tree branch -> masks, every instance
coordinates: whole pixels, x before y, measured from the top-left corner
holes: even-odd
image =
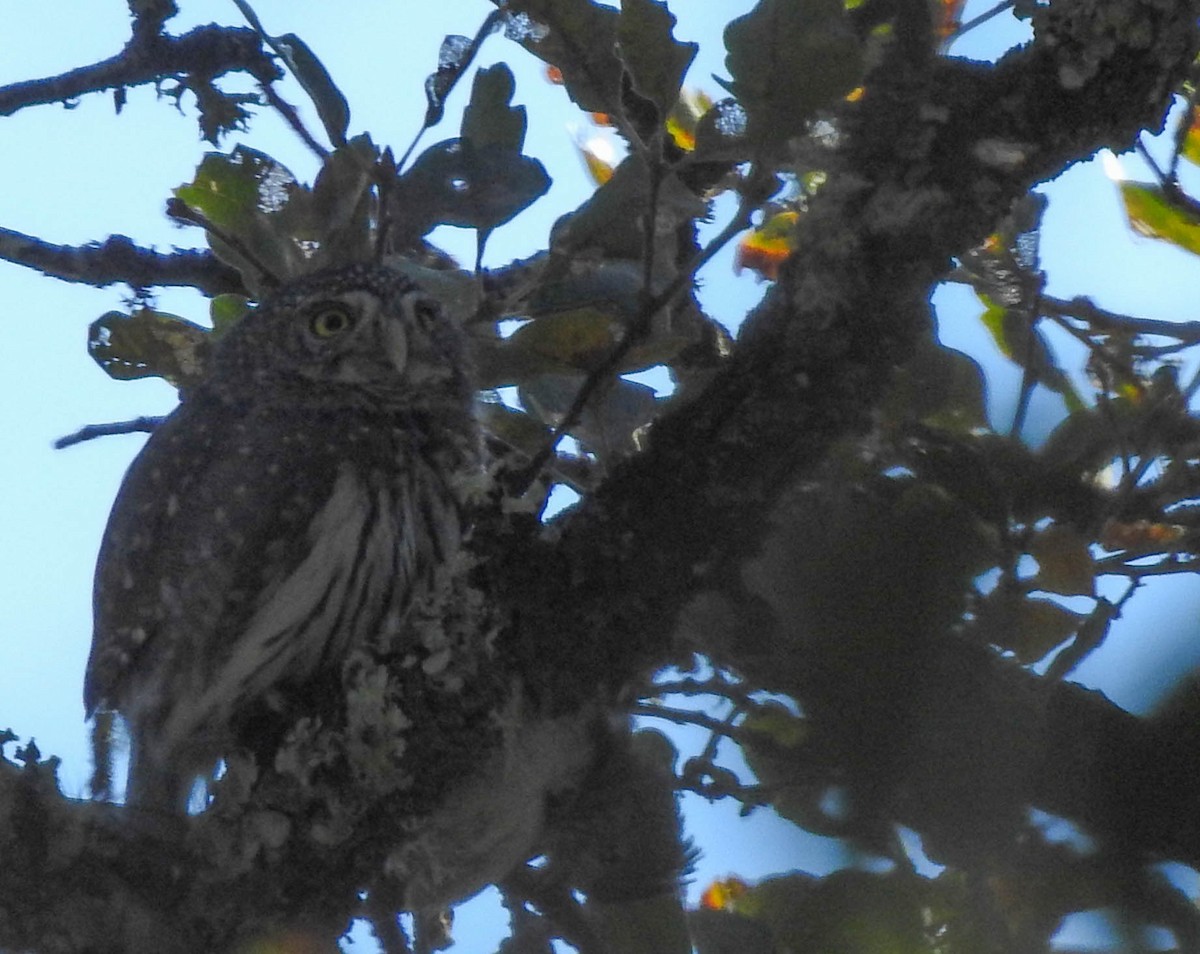
[[[61,450],[100,437],[134,433],[151,433],[166,419],[160,416],[150,417],[144,416],[131,420],[112,423],[86,425],[73,433],[59,438],[54,443],[54,448]]]
[[[245,71],[264,84],[280,78],[282,74],[262,48],[259,38],[252,30],[211,24],[198,27],[179,37],[139,30],[120,53],[107,59],[54,76],[21,82],[0,88],[0,116],[7,116],[27,107],[58,102],[70,102],[87,93],[157,82],[165,78],[189,74],[209,80],[229,72]]]
[[[1037,40],[991,67],[964,61],[933,59],[886,63],[857,108],[847,111],[841,164],[801,218],[795,256],[745,324],[730,365],[700,398],[654,425],[648,451],[630,460],[562,522],[558,546],[533,543],[503,564],[501,592],[521,609],[523,666],[539,696],[565,709],[600,686],[635,683],[681,656],[672,639],[677,615],[690,598],[759,547],[772,506],[784,490],[810,473],[837,440],[863,431],[895,368],[929,329],[927,295],[954,255],[979,243],[1028,188],[1100,148],[1127,149],[1143,128],[1156,126],[1195,52],[1197,3],[1137,4],[1150,41],[1127,43],[1111,35],[1104,16],[1113,3],[1072,3],[1039,10]],[[1062,689],[1071,702],[1051,714],[1088,708],[1094,715],[1073,725],[1045,722],[1040,735],[1056,753],[1073,737],[1081,752],[1097,752],[1104,738],[1090,733],[1114,727],[1118,751],[1131,752],[1146,740],[1137,722],[1096,696]],[[1050,760],[1038,764],[1028,791],[1062,814],[1111,819],[1075,780],[1064,786]],[[968,771],[988,757],[989,736],[965,733],[941,759]],[[1081,775],[1098,791],[1125,792],[1130,788],[1106,759],[1092,758]],[[1177,830],[1153,806],[1153,792],[1142,826],[1167,825],[1147,839],[1183,851]],[[960,675],[994,689],[1000,677],[986,655],[967,657]],[[1021,145],[1021,163],[988,164],[988,140]],[[929,692],[961,692],[944,680]],[[1199,799],[1196,779],[1185,785]],[[1200,843],[1185,848],[1196,858]],[[561,637],[568,620],[572,639]]]
[[[208,296],[245,292],[239,273],[206,250],[177,249],[169,253],[162,253],[137,245],[125,235],[112,235],[104,241],[81,246],[56,245],[17,231],[0,228],[0,258],[37,270],[50,277],[102,287],[116,283],[125,283],[135,290],[161,286],[193,286]]]

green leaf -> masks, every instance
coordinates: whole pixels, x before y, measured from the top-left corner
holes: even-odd
[[[814,833],[832,835],[838,833],[838,822],[829,817],[822,804],[827,791],[824,782],[814,782],[814,774],[806,762],[808,751],[804,745],[810,734],[809,724],[776,701],[754,707],[741,724],[740,748],[747,765],[769,795],[770,803],[780,816]]]
[[[862,72],[862,47],[847,22],[843,0],[761,0],[751,12],[732,21],[725,29],[726,64],[733,81],[717,80],[736,97],[748,115],[747,136],[756,143],[780,148],[788,138],[804,133],[806,123],[821,109],[834,103],[858,85]]]
[[[228,293],[215,296],[211,299],[209,309],[212,323],[214,339],[218,339],[246,315],[250,310],[249,299],[239,294]]]
[[[541,450],[549,439],[550,429],[544,424],[526,413],[507,406],[497,401],[483,401],[479,407],[485,429],[509,446],[523,452],[530,458]]]
[[[475,73],[470,100],[464,111],[461,126],[462,138],[471,142],[477,150],[493,145],[520,153],[523,149],[527,124],[525,106],[512,106],[511,101],[515,88],[512,72],[505,63],[499,63]]]
[[[240,145],[231,154],[209,153],[205,155],[192,182],[177,187],[173,194],[215,224],[225,229],[236,231],[246,226],[256,212],[269,206],[279,207],[285,200],[282,195],[296,186],[295,176],[266,154]]]
[[[821,952],[825,954],[926,954],[931,950],[926,938],[924,919],[927,908],[924,896],[928,882],[898,869],[885,875],[845,868],[818,879],[798,873],[769,878],[751,887],[735,908],[768,925],[781,950]]]
[[[584,906],[588,921],[595,927],[603,942],[603,950],[612,954],[691,954],[692,949],[681,899],[672,893],[655,897],[637,898],[612,902],[590,901]]]
[[[88,350],[94,360],[113,378],[122,381],[159,375],[180,389],[202,380],[211,347],[210,333],[207,329],[174,315],[149,309],[138,309],[129,315],[112,310],[91,323],[88,334]]]
[[[281,281],[321,268],[366,259],[373,250],[372,197],[377,150],[368,135],[358,136],[327,155],[312,188],[299,184],[287,169],[268,155],[240,146],[228,155],[212,153],[205,156],[192,182],[175,189],[175,196],[214,227],[206,237],[218,256],[241,271],[248,289],[258,297],[270,287],[263,277]]]
[[[444,114],[445,100],[473,58],[476,49],[469,38],[464,35],[445,35],[439,50],[437,70],[427,77],[424,85],[427,101],[427,108],[422,127],[427,129],[439,123]]]
[[[1109,632],[1112,623],[1119,615],[1119,608],[1104,598],[1099,598],[1091,612],[1079,627],[1074,640],[1055,656],[1046,673],[1046,680],[1053,681],[1064,678],[1089,655],[1102,644]]]
[[[796,716],[784,705],[774,701],[755,706],[742,722],[742,727],[748,731],[762,733],[768,736],[778,745],[785,748],[795,748],[802,744],[809,734],[808,726],[802,718]]]
[[[368,134],[355,137],[326,157],[309,193],[299,203],[295,194],[286,213],[296,213],[288,225],[304,233],[316,246],[311,255],[311,268],[327,267],[367,259],[373,250],[373,238],[371,225],[373,173],[378,151]]]
[[[656,107],[660,126],[677,101],[684,76],[698,49],[698,44],[676,41],[672,33],[677,20],[661,0],[622,0],[621,13],[617,24],[618,55],[624,64],[634,90]]]
[[[1066,373],[1057,365],[1052,351],[1043,335],[1034,325],[1031,316],[1022,308],[1005,306],[982,294],[985,305],[981,320],[1004,355],[1019,366],[1027,370],[1035,382],[1045,386],[1059,394],[1070,412],[1081,410],[1087,405]]]
[[[296,235],[279,215],[302,189],[290,171],[268,155],[240,145],[228,155],[209,152],[202,161],[192,182],[174,189],[175,196],[190,208],[200,213],[223,233],[239,240],[239,249],[210,231],[207,235],[210,246],[221,259],[239,270],[249,289],[257,294],[263,290],[260,272],[265,268],[268,278],[280,281],[296,276],[304,270],[306,256],[299,239],[313,239],[309,234]]]
[[[624,334],[623,324],[601,310],[585,307],[539,318],[520,327],[508,340],[508,349],[520,352],[530,360],[527,367],[539,366],[549,369],[592,371],[604,363]]]
[[[586,0],[510,0],[506,7],[510,14],[526,14],[539,25],[539,29],[528,31],[517,40],[527,50],[558,70],[569,96],[582,110],[620,115],[622,64],[615,51],[619,12]]]
[[[697,125],[695,147],[692,160],[696,162],[741,162],[752,158],[753,148],[747,136],[747,112],[735,99],[728,98],[715,103],[701,118]]]
[[[884,421],[892,427],[901,427],[908,422],[917,421],[949,431],[968,433],[977,428],[984,428],[988,426],[984,374],[977,362],[966,354],[938,344],[929,337],[921,340],[915,355],[899,369],[881,408]]]
[[[688,925],[697,954],[775,954],[778,950],[770,931],[765,925],[744,915],[726,911],[700,909],[688,912]]]
[[[562,313],[582,308],[593,308],[627,321],[637,314],[640,307],[644,278],[642,262],[635,260],[608,260],[595,265],[579,263],[561,275],[548,276],[533,292],[528,301],[528,314],[534,318]]]
[[[1119,187],[1130,225],[1138,234],[1168,242],[1195,254],[1200,254],[1200,221],[1177,203],[1170,202],[1162,187],[1131,182],[1122,182]]]
[[[1123,449],[1120,445],[1120,429],[1114,426],[1113,415],[1128,417],[1128,413],[1122,414],[1123,398],[1108,401],[1103,412],[1088,407],[1072,413],[1057,425],[1039,452],[1041,459],[1050,467],[1067,474],[1094,474],[1109,464]]]
[[[585,249],[603,253],[604,257],[640,261],[643,255],[644,229],[642,222],[649,198],[648,168],[642,157],[635,153],[627,157],[618,165],[611,178],[574,211],[559,218],[550,232],[552,251],[570,253]],[[707,214],[707,204],[683,184],[675,174],[669,172],[660,183],[658,194],[659,235],[669,234],[671,224],[681,224]],[[664,255],[659,260],[669,260],[670,256]]]
[[[314,104],[330,142],[336,147],[344,146],[350,119],[350,110],[347,101],[324,66],[304,41],[294,34],[289,33],[272,39],[272,46],[284,60]]]
[[[580,420],[570,431],[586,448],[608,464],[619,461],[641,449],[642,429],[653,420],[662,409],[662,403],[657,400],[654,389],[618,377],[602,387],[585,408]],[[559,424],[573,403],[586,379],[585,374],[558,374],[548,373],[536,376],[521,385],[518,392],[522,405],[543,421],[552,426]]]
[[[396,185],[402,192],[405,211],[423,224],[426,233],[439,223],[488,231],[512,219],[549,190],[551,180],[541,163],[512,149],[494,144],[477,150],[468,139],[450,139],[434,145],[424,152]]]

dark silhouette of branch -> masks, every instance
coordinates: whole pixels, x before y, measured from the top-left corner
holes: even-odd
[[[1200,321],[1177,321],[1143,318],[1116,313],[1100,308],[1085,297],[1077,297],[1068,301],[1044,295],[1038,300],[1043,313],[1051,317],[1058,317],[1077,320],[1100,332],[1118,332],[1169,337],[1188,344],[1200,343]]]
[[[103,241],[80,246],[55,245],[33,236],[0,227],[0,258],[35,269],[50,277],[102,287],[117,283],[124,283],[137,290],[161,286],[193,286],[208,296],[245,291],[238,272],[218,259],[207,250],[178,249],[165,253],[139,246],[126,236],[113,235]]]
[[[785,263],[779,281],[745,322],[730,366],[701,397],[655,424],[646,452],[629,460],[561,522],[562,536],[555,548],[535,548],[503,562],[504,592],[522,607],[526,664],[537,692],[566,706],[598,684],[635,683],[678,654],[672,637],[679,611],[705,585],[718,589],[724,569],[758,553],[771,509],[784,490],[809,475],[838,439],[864,431],[894,369],[929,330],[928,291],[960,250],[976,246],[1031,186],[1102,146],[1127,149],[1141,129],[1160,122],[1162,109],[1196,50],[1195,2],[1179,2],[1166,9],[1146,4],[1145,21],[1164,45],[1149,59],[1119,43],[1112,53],[1113,68],[1097,65],[1078,89],[1061,90],[1058,77],[1102,23],[1107,4],[1086,5],[1069,16],[1046,15],[1036,42],[1008,55],[995,67],[932,57],[917,44],[909,62],[894,59],[882,68],[889,81],[870,85],[858,109],[848,111],[841,162],[854,180],[814,195],[794,243],[802,252]],[[965,176],[960,161],[981,140],[1037,143],[1018,167],[976,163]],[[1200,833],[1183,845],[1177,826],[1150,791],[1140,827],[1192,857],[1200,857]],[[1130,787],[1107,760],[1093,760],[1084,772],[1096,800]],[[1111,722],[1119,739],[1137,737],[1136,722],[1096,696],[1073,704],[1097,707],[1092,729]],[[1054,809],[1069,815],[1082,789],[1037,777],[1033,788],[1053,794]],[[983,731],[956,749],[957,768],[966,774],[989,743]],[[963,677],[989,685],[1000,677],[985,656],[970,659]],[[596,639],[561,639],[563,620],[575,620]],[[928,688],[929,697],[959,692],[943,678]],[[1043,725],[1042,733],[1071,735],[1069,726]],[[1100,741],[1077,736],[1081,751],[1093,752]],[[1124,108],[1096,112],[1094,104],[1119,102]]]
[[[208,82],[224,73],[244,71],[263,84],[279,79],[282,74],[262,48],[259,38],[252,30],[211,24],[198,27],[180,37],[139,31],[120,53],[110,58],[51,77],[20,82],[0,88],[0,116],[7,116],[27,107],[58,102],[70,102],[88,93],[158,82],[164,79],[190,75]]]
[[[62,449],[100,437],[142,432],[149,433],[156,429],[165,418],[161,416],[144,416],[132,420],[103,424],[88,425],[71,434],[63,436],[54,442],[55,449]]]

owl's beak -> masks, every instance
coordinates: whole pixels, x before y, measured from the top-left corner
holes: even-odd
[[[408,342],[406,330],[403,323],[397,320],[384,320],[380,326],[380,343],[382,351],[382,357],[393,366],[397,374],[403,374],[407,366],[408,348]]]

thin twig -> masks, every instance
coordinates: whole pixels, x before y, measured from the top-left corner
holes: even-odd
[[[299,137],[320,159],[325,160],[330,154],[329,150],[320,144],[304,125],[294,107],[279,96],[271,83],[261,83],[260,86],[270,106],[276,110]]]
[[[1131,557],[1127,554],[1119,554],[1096,561],[1096,574],[1123,576],[1134,579],[1194,572],[1200,569],[1200,557],[1182,561],[1169,555],[1159,562],[1142,566],[1134,566],[1127,562]]]
[[[1197,97],[1200,92],[1193,84],[1186,84],[1188,91],[1184,107],[1184,112],[1177,129],[1176,140],[1168,173],[1172,181],[1177,181],[1179,163],[1183,155],[1183,150],[1197,103]]]
[[[1038,382],[1038,376],[1034,373],[1033,364],[1035,351],[1037,312],[1035,311],[1029,318],[1028,335],[1022,369],[1022,379],[1017,404],[1009,434],[1014,438],[1019,439],[1026,420],[1034,387]]]
[[[975,17],[966,23],[962,24],[942,41],[942,49],[948,47],[952,42],[971,30],[976,28],[1008,9],[1014,7],[1014,0],[1004,0],[993,8]]]
[[[174,219],[196,225],[201,227],[234,250],[259,272],[259,277],[262,282],[270,287],[275,287],[280,283],[281,277],[274,274],[240,238],[218,226],[197,210],[187,205],[183,200],[173,197],[167,201],[167,214]]]
[[[748,815],[750,810],[771,805],[771,796],[778,790],[778,786],[772,787],[759,784],[731,786],[718,783],[706,783],[702,781],[680,781],[675,784],[676,790],[692,792],[710,801],[714,801],[724,798],[731,798],[743,805],[743,812]]]
[[[735,236],[749,227],[751,214],[758,204],[743,199],[735,215],[712,241],[695,255],[690,263],[677,274],[664,290],[644,304],[628,327],[622,338],[600,365],[589,374],[566,413],[553,429],[549,438],[524,470],[514,475],[515,485],[513,491],[518,497],[529,487],[554,453],[558,443],[578,422],[583,411],[602,381],[615,372],[639,340],[635,331],[649,326],[654,315],[669,304],[693,279],[696,273]]]
[[[77,431],[56,440],[53,445],[55,449],[62,449],[100,437],[141,432],[152,432],[165,420],[165,416],[143,416],[132,420],[103,424],[96,424],[84,426]]]
[[[1077,297],[1068,301],[1050,296],[1042,296],[1040,302],[1041,311],[1045,316],[1080,321],[1099,331],[1110,333],[1116,332],[1140,334],[1172,338],[1189,343],[1200,343],[1200,321],[1177,321],[1143,318],[1112,312],[1098,307],[1087,298]]]
[[[655,683],[651,688],[654,696],[663,696],[675,694],[684,695],[712,695],[740,702],[748,699],[751,692],[744,684],[722,675],[715,675],[706,679],[686,678],[670,682]]]
[[[1135,142],[1135,149],[1141,157],[1150,167],[1155,176],[1161,184],[1165,186],[1170,180],[1169,176],[1160,168],[1140,137]]]
[[[741,703],[735,703],[723,721],[728,731],[717,732],[712,730],[699,757],[704,762],[713,763],[722,740],[726,738],[733,738],[738,727],[736,723],[744,714],[747,708]]]
[[[261,82],[260,86],[269,103],[284,119],[293,130],[317,156],[323,160],[329,155],[329,151],[318,142],[305,127],[295,109],[278,95],[270,82]],[[268,44],[284,62],[290,62],[274,37],[266,32],[254,11],[245,0],[233,0],[248,22],[264,42]]]
[[[444,71],[450,73],[449,81],[444,89],[435,90],[438,98],[436,106],[441,106],[470,66],[486,38],[494,32],[498,23],[508,14],[502,9],[493,11],[488,15],[464,52],[451,64],[444,66],[440,63],[434,74],[427,80],[427,84]],[[414,138],[397,163],[397,169],[403,169],[424,133],[441,119],[441,111],[431,102],[421,127]]]
[[[631,714],[644,717],[661,719],[679,725],[696,726],[737,741],[744,735],[739,726],[729,724],[726,720],[715,718],[699,711],[682,709],[652,704],[639,704],[631,708]]]

